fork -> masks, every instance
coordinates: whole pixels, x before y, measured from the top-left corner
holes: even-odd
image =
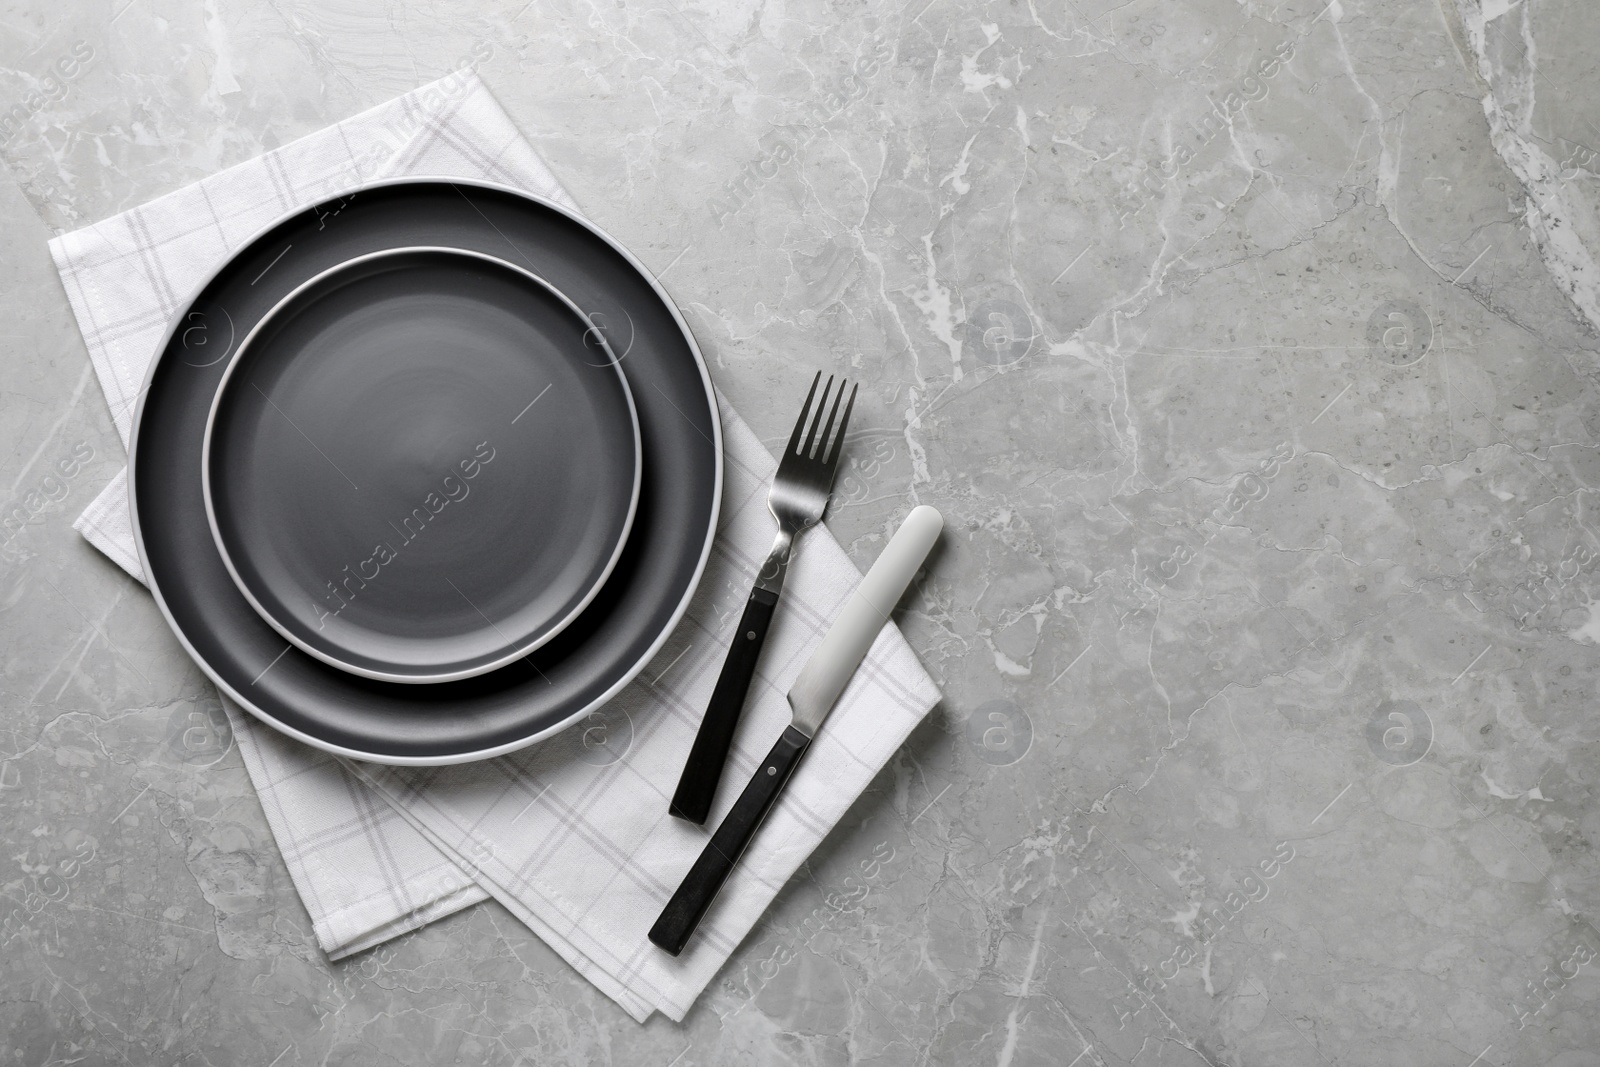
[[[789,562],[798,535],[821,520],[828,501],[858,386],[852,386],[835,434],[834,427],[847,382],[841,380],[835,394],[831,375],[812,415],[812,405],[821,376],[819,371],[812,383],[794,429],[780,460],[767,504],[779,527],[775,543],[756,579],[670,805],[670,814],[702,826],[709,813],[766,635],[782,590]],[[825,425],[820,425],[831,392],[834,398]]]

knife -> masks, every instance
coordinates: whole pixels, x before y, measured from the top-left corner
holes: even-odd
[[[936,509],[923,505],[912,510],[851,596],[789,691],[792,719],[684,878],[649,933],[649,940],[673,956],[679,955],[730,874],[736,862],[775,803],[784,786],[941,532],[943,519]]]

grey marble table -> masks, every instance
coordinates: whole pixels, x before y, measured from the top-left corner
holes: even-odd
[[[0,1064],[827,1064],[1600,1065],[1599,497],[1600,8],[1586,0],[938,0],[411,3],[23,1],[0,17],[4,393],[0,403],[0,635],[5,651],[0,737]],[[947,696],[773,907],[684,1023],[634,1024],[498,906],[480,905],[348,962],[329,965],[317,947],[230,738],[212,726],[216,697],[139,586],[72,533],[69,523],[124,462],[45,242],[470,64],[588,211],[662,276],[706,349],[717,381],[762,436],[780,443],[798,390],[819,366],[864,381],[833,528],[862,565],[915,502],[943,509],[949,536],[899,621]]]

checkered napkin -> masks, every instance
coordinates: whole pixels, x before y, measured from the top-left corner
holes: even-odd
[[[776,463],[738,415],[723,404],[725,483],[721,528],[704,577],[683,621],[651,664],[611,703],[548,742],[499,759],[449,768],[395,768],[348,761],[288,739],[224,701],[239,748],[279,847],[325,951],[334,959],[362,950],[492,895],[640,1022],[656,1009],[679,1020],[777,893],[939,697],[934,685],[894,626],[887,626],[686,952],[675,960],[648,943],[646,932],[707,839],[707,833],[667,816],[667,806],[750,584],[775,532],[764,499]],[[461,72],[167,196],[51,242],[51,249],[124,443],[149,361],[171,315],[224,256],[279,216],[378,177],[413,174],[491,179],[574,205],[474,73]],[[787,721],[786,690],[860,575],[829,532],[822,527],[806,535],[793,565],[710,826],[719,822]],[[85,510],[75,527],[124,569],[143,580],[130,529],[125,471]]]

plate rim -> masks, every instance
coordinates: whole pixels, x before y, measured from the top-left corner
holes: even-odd
[[[261,618],[294,646],[331,666],[370,679],[405,684],[427,684],[460,680],[483,675],[506,665],[550,642],[575,621],[600,593],[626,548],[636,515],[642,485],[643,451],[638,411],[630,384],[604,333],[595,329],[580,307],[552,283],[532,271],[495,256],[473,250],[431,245],[403,245],[361,254],[326,269],[301,282],[266,311],[234,349],[213,394],[206,421],[201,453],[201,482],[207,520],[215,546],[237,589]],[[595,334],[620,384],[628,407],[633,447],[633,474],[629,501],[620,533],[597,578],[560,620],[529,642],[517,646],[486,663],[472,668],[424,674],[398,674],[355,665],[309,645],[262,605],[239,572],[221,534],[213,501],[211,455],[216,419],[226,391],[251,342],[290,303],[315,286],[363,263],[418,252],[458,255],[494,264],[532,281],[552,295]]]
[[[144,375],[130,429],[127,466],[130,522],[144,580],[169,628],[191,659],[223,694],[254,717],[284,735],[335,755],[389,766],[446,766],[479,761],[511,753],[556,735],[614,699],[656,655],[678,627],[703,578],[717,532],[724,486],[725,462],[720,404],[703,354],[681,311],[654,274],[628,249],[593,221],[545,196],[501,182],[444,175],[409,175],[358,182],[280,214],[238,243],[195,285],[188,296],[174,309]],[[434,756],[412,756],[365,752],[330,742],[284,723],[260,709],[219,676],[215,668],[200,655],[174,617],[149,562],[139,515],[136,476],[140,431],[150,388],[186,315],[209,285],[236,260],[238,254],[278,228],[322,203],[382,187],[424,184],[477,188],[530,201],[565,218],[600,239],[634,269],[661,300],[680,331],[697,366],[708,403],[714,460],[713,491],[706,531],[691,579],[665,624],[644,652],[604,692],[557,723],[524,737],[484,749]]]

